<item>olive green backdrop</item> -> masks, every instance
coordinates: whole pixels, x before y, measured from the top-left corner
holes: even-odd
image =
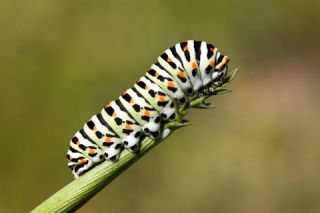
[[[104,104],[115,98],[143,74],[156,59],[161,52],[177,42],[188,39],[204,40],[214,44],[231,59],[230,69],[239,68],[237,79],[231,86],[235,92],[211,99],[218,108],[210,110],[194,110],[188,116],[195,124],[177,132],[118,178],[83,207],[79,212],[187,212],[237,212],[241,213],[298,212],[320,212],[320,169],[319,97],[320,0],[255,1],[251,0],[203,1],[72,1],[58,0],[36,1],[0,0],[0,129],[1,133],[0,212],[24,212],[29,211],[51,194],[72,180],[72,176],[66,165],[65,155],[69,140],[90,116],[99,111]]]

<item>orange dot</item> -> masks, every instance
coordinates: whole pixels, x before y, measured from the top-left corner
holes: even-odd
[[[180,70],[178,73],[178,76],[184,78],[185,78],[185,73],[184,72]]]
[[[124,128],[127,129],[132,129],[132,125],[128,124],[126,124]]]
[[[185,46],[183,49],[184,52],[188,51],[188,46]]]
[[[172,62],[172,59],[168,57],[167,60],[167,62]]]
[[[169,81],[167,84],[168,87],[175,87],[175,83],[173,81]]]
[[[214,67],[214,61],[213,60],[209,60],[211,61],[209,62],[211,67]]]
[[[105,136],[104,141],[108,143],[111,142],[111,138],[110,137],[106,137]]]
[[[193,62],[192,65],[192,69],[194,69],[198,67],[197,63],[195,62]]]
[[[88,154],[94,154],[95,152],[95,150],[93,149],[89,149],[88,152]]]
[[[81,159],[79,160],[80,164],[83,164],[87,162],[87,160],[85,159]]]
[[[146,110],[144,110],[143,113],[144,116],[146,116],[150,117],[150,111]]]
[[[164,100],[165,102],[165,96],[159,96],[159,101],[163,102]]]
[[[117,117],[117,113],[115,112],[113,112],[112,117]]]

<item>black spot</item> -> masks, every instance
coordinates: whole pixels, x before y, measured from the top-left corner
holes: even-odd
[[[87,154],[91,157],[94,157],[98,154],[96,153],[92,153],[94,154]]]
[[[166,96],[166,94],[160,91],[158,91],[158,95],[165,96]]]
[[[128,144],[128,142],[127,141],[122,142],[125,143],[123,144],[127,146]]]
[[[192,71],[192,75],[194,78],[197,74],[197,69],[193,69]]]
[[[185,51],[185,56],[187,61],[190,62],[190,55],[189,51]]]
[[[152,137],[154,138],[158,138],[159,137],[159,133],[157,132],[151,132]]]
[[[152,76],[156,76],[156,71],[152,69],[151,69],[147,72]]]
[[[133,136],[137,138],[140,137],[141,133],[139,130],[138,132],[135,132],[137,133]]]
[[[183,104],[184,102],[185,104],[186,100],[184,97],[180,99],[179,102]]]
[[[175,106],[174,102],[173,101],[170,105],[170,108],[174,108]]]
[[[210,66],[209,64],[205,70],[205,73],[208,74],[209,74],[212,68],[211,64]]]
[[[85,165],[81,164],[78,164],[80,165],[75,166],[74,171],[75,172],[76,172]]]
[[[72,138],[72,142],[76,144],[78,142],[78,138],[76,136]]]
[[[159,123],[161,121],[161,117],[159,116],[155,119],[155,123]]]
[[[95,133],[98,138],[101,139],[103,135],[100,131],[96,131]]]
[[[137,104],[135,104],[132,106],[133,108],[136,112],[140,112],[140,106]]]
[[[117,117],[114,119],[117,125],[120,126],[122,123],[122,119],[118,117]]]
[[[117,149],[121,148],[121,144],[117,144],[115,147],[115,149]]]
[[[169,118],[170,120],[174,120],[176,116],[176,114],[174,112]]]
[[[69,161],[71,158],[69,154],[67,154],[66,157]]]
[[[79,148],[84,151],[86,150],[86,146],[82,144],[79,144]]]
[[[132,124],[131,125],[135,123],[129,120],[126,120],[127,125],[128,124]]]
[[[170,66],[174,69],[178,68],[177,67],[175,63],[171,61],[170,63],[169,61]]]
[[[158,75],[157,79],[161,81],[162,82],[164,82],[165,79],[164,78],[162,75]]]
[[[110,106],[104,108],[106,112],[109,116],[112,116],[113,112],[114,114],[114,109]]]
[[[167,115],[163,113],[161,114],[162,118],[166,119],[167,117]]]
[[[184,83],[187,82],[187,79],[183,77],[180,77],[179,75],[177,76],[181,81],[182,82]]]
[[[99,159],[103,159],[103,155],[101,155],[100,154]]]
[[[134,130],[128,129],[123,129],[122,132],[128,135],[132,133]]]
[[[150,117],[146,116],[142,115],[144,116],[141,116],[141,119],[146,121],[149,122],[150,121]]]
[[[146,85],[143,81],[139,81],[138,80],[137,85],[143,89],[145,89]]]
[[[132,145],[134,146],[130,147],[130,149],[132,152],[136,152],[138,150],[138,146],[136,145]]]
[[[168,101],[159,101],[157,102],[158,106],[161,106],[165,107],[168,103]]]
[[[152,97],[154,98],[156,94],[154,90],[150,89],[152,90],[148,90],[150,91],[148,92],[151,96]]]
[[[193,92],[192,88],[189,88],[187,91],[187,93],[191,94]]]
[[[163,60],[167,61],[168,57],[169,56],[165,53],[162,53],[164,54],[160,54],[162,55],[160,56]]]
[[[181,41],[180,46],[183,51],[184,49],[187,45],[187,42],[182,42]]]
[[[105,157],[108,158],[108,153],[104,153]]]
[[[144,132],[147,133],[151,132],[150,131],[148,128],[144,128]]]
[[[150,107],[145,106],[144,109],[148,110],[149,111],[155,111],[155,109]]]
[[[73,162],[77,162],[80,161],[78,160],[82,158],[80,158],[74,158],[70,160]],[[82,159],[84,159],[83,157]]]
[[[95,125],[93,121],[91,120],[87,122],[88,127],[92,130],[93,130]]]
[[[115,161],[117,158],[117,156],[115,155],[113,156],[110,158],[108,158],[112,161]]]
[[[122,96],[129,104],[132,98],[128,93],[124,93],[123,95],[122,93]]]
[[[115,143],[113,142],[103,142],[103,146],[109,147]]]
[[[167,87],[168,89],[169,90],[173,92],[174,94],[177,90],[177,88],[173,87]]]

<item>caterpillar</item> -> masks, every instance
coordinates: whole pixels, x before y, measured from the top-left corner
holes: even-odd
[[[108,104],[98,113],[92,116],[71,140],[67,154],[68,166],[72,171],[75,178],[77,178],[85,173],[103,160],[117,161],[123,148],[133,152],[139,151],[139,142],[145,137],[149,137],[156,140],[160,140],[166,137],[170,133],[170,129],[163,129],[163,124],[175,120],[178,107],[189,103],[192,97],[199,96],[212,92],[227,74],[228,68],[229,57],[222,55],[215,46],[204,41],[190,40],[178,43],[164,51],[146,73],[130,88],[121,94],[118,99],[112,101]]]

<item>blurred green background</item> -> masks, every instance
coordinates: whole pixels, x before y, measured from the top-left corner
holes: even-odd
[[[242,213],[261,212],[320,212],[320,169],[319,96],[320,0],[256,1],[249,0],[205,1],[64,1],[60,0],[34,1],[0,0],[0,101],[1,133],[0,212],[28,212],[50,195],[72,180],[72,176],[66,165],[65,155],[70,139],[88,117],[99,111],[104,104],[115,98],[145,72],[163,50],[180,41],[188,39],[204,40],[214,44],[224,53],[232,58],[230,69],[239,68],[237,79],[230,86],[235,92],[211,99],[218,108],[211,110],[193,110],[188,117],[195,124],[180,130],[129,169],[82,208],[78,212],[238,212]]]

